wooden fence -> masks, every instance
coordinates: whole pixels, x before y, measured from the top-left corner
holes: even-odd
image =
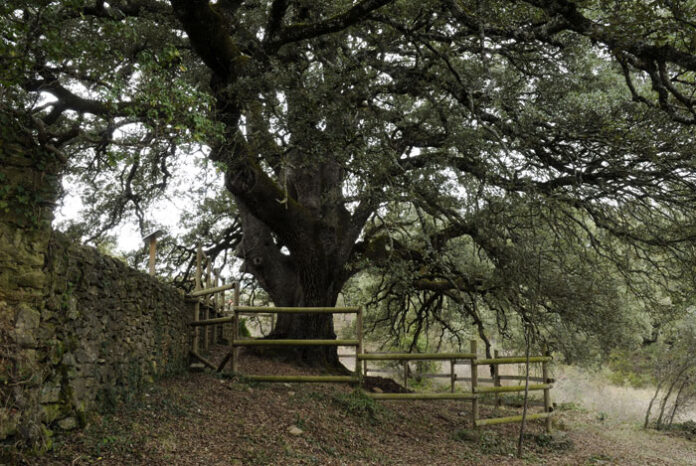
[[[219,271],[212,271],[212,262],[202,250],[200,243],[197,248],[196,262],[195,289],[186,297],[194,302],[193,318],[190,324],[193,328],[192,346],[190,352],[192,357],[211,369],[221,371],[225,364],[216,365],[199,353],[208,349],[211,343],[223,342],[223,324],[231,322],[231,318],[227,315],[227,302],[225,298],[225,292],[233,289],[233,305],[238,305],[240,289],[238,280],[228,284],[220,284]],[[203,277],[203,269],[205,269],[205,281]]]
[[[368,373],[368,361],[402,361],[404,369],[404,388],[408,386],[409,370],[408,361],[429,360],[449,361],[450,374],[425,374],[430,377],[449,377],[451,391],[442,393],[422,392],[398,393],[380,393],[364,392],[367,397],[382,400],[471,400],[471,426],[478,427],[497,424],[522,422],[522,416],[516,416],[482,419],[479,415],[479,402],[482,395],[520,392],[529,391],[543,391],[543,412],[526,414],[526,420],[545,419],[547,432],[551,430],[551,411],[550,392],[553,382],[548,376],[548,366],[552,358],[548,356],[529,356],[529,364],[542,364],[542,377],[528,377],[531,382],[542,382],[527,385],[503,386],[501,380],[520,380],[527,377],[499,375],[498,366],[508,364],[524,364],[528,359],[524,357],[498,357],[478,359],[477,341],[471,340],[470,353],[367,353],[363,351],[362,307],[271,307],[239,306],[239,283],[200,289],[198,279],[196,290],[188,295],[196,300],[194,318],[190,324],[194,331],[192,356],[210,368],[221,372],[231,359],[232,374],[251,381],[271,382],[322,383],[350,383],[362,387],[363,375]],[[238,349],[245,346],[346,346],[355,348],[355,353],[346,355],[355,358],[355,370],[350,376],[271,375],[245,375],[240,371]],[[335,340],[319,339],[244,339],[239,336],[240,315],[292,313],[356,314],[356,339]],[[229,352],[219,364],[209,361],[198,352],[200,343],[199,330],[217,327],[228,323],[232,324]],[[230,289],[235,289],[234,304],[231,309],[231,315],[203,319],[199,319],[200,297],[221,293]],[[477,368],[484,365],[494,367],[493,379],[479,379]],[[471,367],[471,378],[458,378],[454,367],[459,364],[465,364]],[[459,381],[470,381],[470,391],[458,392],[455,385]],[[482,386],[479,382],[493,382],[493,386]]]
[[[479,359],[477,352],[477,342],[473,339],[470,344],[470,353],[366,353],[359,355],[358,359],[364,362],[363,371],[366,375],[369,371],[366,361],[402,361],[404,387],[408,387],[409,369],[408,362],[419,360],[434,360],[449,361],[450,370],[448,374],[423,374],[431,378],[450,378],[450,393],[433,393],[429,392],[411,393],[365,393],[371,398],[384,400],[435,399],[454,399],[471,400],[472,405],[471,414],[471,422],[474,427],[506,423],[521,422],[523,416],[518,416],[484,419],[480,419],[479,410],[480,395],[490,393],[495,394],[521,392],[525,391],[525,385],[509,386],[502,386],[501,380],[525,380],[526,376],[499,376],[498,366],[506,364],[520,364],[526,361],[526,357],[498,357],[490,359]],[[550,391],[552,387],[552,380],[548,378],[548,364],[553,359],[549,356],[533,356],[529,358],[530,364],[541,363],[542,367],[542,378],[530,377],[530,381],[543,383],[531,384],[527,387],[527,391],[536,391],[543,390],[544,397],[543,412],[526,415],[527,420],[545,419],[547,432],[551,430],[551,410]],[[480,386],[478,375],[478,366],[494,366],[494,377],[485,381],[492,382],[494,386]],[[471,366],[471,377],[467,378],[458,377],[455,371],[455,365],[464,364]],[[456,392],[456,381],[470,381],[470,392]]]
[[[233,329],[233,337],[231,342],[232,372],[240,375],[236,348],[243,346],[348,346],[355,347],[356,369],[352,376],[312,376],[300,375],[286,376],[264,375],[248,375],[242,376],[247,380],[271,382],[304,382],[327,383],[359,383],[361,379],[360,369],[357,359],[362,351],[362,309],[358,307],[270,307],[234,306],[232,319]],[[240,339],[236,330],[239,324],[239,315],[244,314],[263,314],[273,313],[332,314],[338,313],[356,314],[357,318],[356,328],[358,332],[356,340],[348,340],[302,339],[303,340],[283,339],[279,340],[269,339],[254,340],[250,339]]]

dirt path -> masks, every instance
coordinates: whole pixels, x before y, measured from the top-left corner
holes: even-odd
[[[646,431],[636,424],[603,422],[598,420],[596,413],[565,413],[560,416],[561,422],[566,422],[570,425],[569,436],[573,441],[576,450],[591,453],[587,459],[597,462],[605,461],[609,464],[654,465],[696,465],[696,442],[687,439],[656,432],[651,430]]]
[[[559,433],[551,437],[544,434],[540,423],[531,423],[523,460],[514,459],[517,425],[507,425],[473,431],[468,426],[470,403],[451,401],[421,402],[376,402],[354,394],[346,386],[283,384],[251,384],[234,382],[205,373],[187,374],[158,383],[142,396],[117,408],[113,413],[96,418],[86,429],[55,439],[55,450],[44,458],[23,458],[26,464],[44,465],[48,464],[249,465],[281,464],[360,465],[613,464],[696,464],[696,444],[686,440],[634,429],[622,424],[608,425],[591,414],[578,410],[558,412],[557,424]],[[298,368],[247,356],[243,367],[261,373],[289,374],[298,372]],[[482,414],[492,417],[491,407],[483,406]],[[288,430],[293,427],[303,431],[296,435]],[[517,413],[507,410],[494,415]]]

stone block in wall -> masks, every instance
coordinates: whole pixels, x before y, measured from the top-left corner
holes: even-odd
[[[75,350],[75,358],[77,363],[81,365],[86,364],[94,364],[97,360],[99,351],[97,346],[98,342],[96,340],[87,341]]]
[[[38,327],[36,337],[38,341],[47,342],[51,341],[56,334],[56,329],[55,325],[49,322],[44,322]],[[41,315],[43,320],[44,313],[42,311]]]
[[[15,329],[14,327],[16,342],[21,346],[27,348],[35,348],[37,343],[36,334],[40,323],[41,315],[39,311],[24,303],[17,304],[17,307],[15,321]]]
[[[0,407],[0,440],[16,434],[21,414],[19,410],[11,408]]]
[[[59,427],[63,430],[72,430],[78,427],[79,425],[77,418],[71,416],[58,421],[58,427]]]
[[[76,366],[77,362],[73,353],[71,352],[67,352],[62,355],[61,361],[62,365],[71,368]]]
[[[109,364],[105,364],[106,360],[101,360],[105,362],[100,364],[97,370],[97,378],[100,386],[106,387],[110,387],[114,385],[117,377],[117,372],[113,366]]]
[[[70,380],[69,391],[71,396],[70,400],[75,407],[93,407],[98,388],[98,380],[92,377],[81,377]]]
[[[65,411],[70,409],[63,403],[47,403],[41,405],[42,415],[42,420],[45,424],[49,425],[54,422],[67,416]]]
[[[32,288],[38,290],[44,289],[45,283],[45,274],[40,270],[27,270],[29,271],[19,272],[16,277],[16,282],[18,286],[25,288]]]
[[[45,383],[41,388],[40,397],[40,401],[42,404],[51,403],[57,403],[60,401],[61,391],[61,385],[59,381],[54,381]]]

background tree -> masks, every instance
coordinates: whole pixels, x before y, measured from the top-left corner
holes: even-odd
[[[657,408],[654,422],[657,429],[668,427],[672,426],[676,415],[686,410],[693,403],[696,393],[694,393],[696,372],[696,364],[691,356],[692,349],[696,343],[696,317],[692,308],[683,318],[667,326],[662,336],[648,352],[649,370],[656,387],[654,395],[647,408],[643,427],[648,427],[653,407]]]

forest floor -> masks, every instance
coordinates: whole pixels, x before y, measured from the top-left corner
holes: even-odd
[[[208,372],[184,374],[158,382],[134,399],[115,407],[112,413],[94,416],[86,429],[55,436],[53,450],[43,457],[25,457],[18,462],[35,465],[94,464],[117,465],[145,464],[150,465],[284,465],[297,464],[340,465],[569,464],[624,464],[629,465],[696,464],[696,442],[640,428],[636,423],[612,422],[598,413],[568,404],[557,406],[553,435],[544,434],[543,420],[528,423],[523,459],[514,458],[519,425],[500,425],[473,431],[469,426],[470,401],[374,401],[355,393],[348,386],[332,385],[244,383],[223,378]],[[249,373],[296,374],[301,372],[295,366],[247,355],[242,358],[243,369]],[[519,414],[520,409],[495,407],[483,404],[481,418]]]

